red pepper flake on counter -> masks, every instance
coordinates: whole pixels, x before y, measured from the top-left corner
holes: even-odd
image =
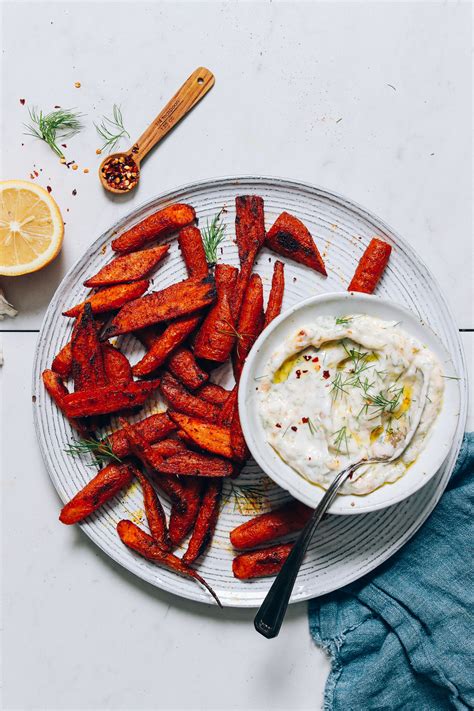
[[[297,380],[298,379],[301,377],[301,370],[299,369],[298,368],[295,372]]]
[[[280,428],[282,427],[280,423],[276,423],[275,426],[275,427]]]
[[[291,426],[291,430],[295,432],[296,432],[298,428],[295,426]]]
[[[324,379],[328,379],[330,376],[330,372],[328,370],[324,370],[323,373],[323,377]]]
[[[302,417],[302,422],[303,424],[307,424],[309,422],[309,418],[307,417]]]
[[[49,185],[47,186],[46,187],[46,188],[49,194],[50,193],[52,192],[52,189]]]
[[[19,100],[21,105],[25,105],[25,101],[26,101],[25,99],[21,99]]]
[[[122,156],[117,157],[112,157],[102,166],[102,174],[108,184],[115,189],[126,191],[130,190],[138,183],[138,168],[133,158]]]
[[[313,363],[317,363],[319,362],[319,358],[318,357],[314,357],[312,360]]]
[[[305,361],[309,361],[311,360],[311,356],[309,355],[305,355],[303,356]]]
[[[72,194],[74,196],[78,195],[77,194],[77,190],[75,189],[73,189]]]

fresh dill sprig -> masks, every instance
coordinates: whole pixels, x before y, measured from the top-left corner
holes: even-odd
[[[394,413],[400,403],[400,399],[403,392],[403,387],[394,390],[390,388],[391,392],[392,398],[388,397],[389,391],[384,394],[383,392],[378,393],[375,397],[369,395],[367,399],[367,406],[376,408],[373,414],[375,418],[378,414]]]
[[[65,453],[74,457],[80,457],[87,454],[94,456],[98,462],[103,463],[109,460],[112,460],[121,463],[122,461],[113,451],[110,440],[107,436],[104,440],[96,440],[92,438],[84,438],[77,440],[73,440],[64,450]]]
[[[352,319],[349,317],[337,317],[335,320],[335,324],[338,325],[346,325],[351,322]]]
[[[331,394],[335,401],[339,397],[337,396],[344,394],[348,394],[345,388],[347,383],[343,378],[342,373],[338,372],[334,378],[331,382]]]
[[[307,417],[309,418],[305,418],[305,424],[307,424],[309,428],[311,435],[314,436],[316,432],[316,428],[314,424],[311,419],[311,418]]]
[[[221,209],[212,220],[210,224],[208,219],[206,225],[202,232],[202,237],[206,258],[208,263],[211,267],[215,265],[217,261],[217,250],[225,236],[226,225],[222,222],[221,217],[223,210]]]
[[[58,109],[46,114],[34,107],[29,110],[31,124],[23,124],[27,130],[25,135],[30,135],[46,142],[50,147],[61,159],[65,157],[57,142],[73,136],[80,131],[82,125],[80,118],[84,115],[75,111],[75,109]]]
[[[243,515],[247,514],[250,512],[256,512],[260,511],[266,501],[265,491],[257,485],[247,484],[238,484],[229,481],[229,487],[224,493],[222,497],[222,507],[233,500],[234,507],[234,511],[238,511]]]
[[[107,149],[109,153],[113,151],[121,139],[126,136],[130,139],[130,135],[126,130],[123,123],[123,119],[121,110],[119,106],[114,103],[112,111],[112,118],[104,116],[100,124],[94,124],[97,132],[104,142],[104,143],[100,150],[103,151]]]
[[[340,453],[347,454],[349,453],[348,444],[348,438],[352,436],[347,430],[347,426],[342,426],[340,429],[333,433],[334,441],[333,443],[337,453],[340,454]],[[345,451],[341,453],[341,451],[344,446]]]

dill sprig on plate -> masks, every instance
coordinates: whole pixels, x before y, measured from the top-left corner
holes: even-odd
[[[243,515],[250,513],[260,512],[266,502],[266,495],[264,490],[260,486],[251,484],[237,484],[236,482],[228,481],[229,487],[224,492],[222,498],[222,507],[233,500],[234,512],[237,511]]]
[[[222,210],[220,210],[211,221],[211,224],[207,219],[206,226],[202,231],[202,237],[206,258],[210,267],[213,267],[217,261],[217,250],[219,246],[224,239],[226,226],[221,219]]]
[[[333,444],[338,454],[342,453],[345,454],[349,454],[348,444],[348,440],[351,435],[348,431],[346,426],[342,426],[340,429],[333,433],[334,440]],[[343,453],[342,450],[343,447],[345,450]]]
[[[120,463],[123,461],[113,452],[111,440],[107,437],[102,440],[98,440],[91,438],[82,438],[78,440],[74,440],[64,449],[65,453],[73,457],[81,457],[88,454],[94,457],[98,463],[104,463],[110,460]]]
[[[107,150],[109,153],[113,151],[121,139],[126,136],[130,139],[130,135],[124,126],[122,113],[120,107],[114,103],[112,111],[112,118],[104,116],[100,124],[94,124],[97,132],[104,142],[104,143],[100,150],[102,151]]]
[[[338,325],[346,325],[352,321],[353,320],[349,317],[337,317],[335,320],[335,324]]]
[[[58,109],[46,114],[34,107],[29,110],[31,124],[23,124],[27,130],[25,135],[30,135],[46,142],[50,147],[61,159],[65,157],[57,142],[73,136],[81,130],[82,124],[80,120],[83,114],[76,112],[75,109]]]

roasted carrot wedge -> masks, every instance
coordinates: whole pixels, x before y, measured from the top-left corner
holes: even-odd
[[[172,503],[172,506],[176,507],[178,511],[185,512],[187,509],[186,490],[185,483],[179,480],[178,477],[163,475],[153,472],[153,479],[161,491],[165,493],[170,499]]]
[[[170,232],[178,230],[193,222],[195,218],[195,212],[192,207],[184,204],[173,204],[151,215],[112,241],[112,249],[117,252],[123,253],[132,252],[157,239]]]
[[[209,312],[196,336],[194,343],[194,352],[197,357],[219,363],[225,362],[228,359],[234,345],[236,337],[236,330],[228,296],[224,292],[218,299],[217,303]]]
[[[102,349],[103,353],[105,370],[108,382],[114,384],[122,383],[126,384],[132,382],[132,371],[131,366],[126,356],[119,350],[113,346],[107,343],[108,344],[102,344]]]
[[[133,471],[128,465],[122,464],[110,464],[97,473],[97,475],[64,506],[59,517],[60,521],[65,524],[73,524],[83,520],[112,498],[121,490],[130,484],[133,478]]]
[[[175,455],[187,452],[188,450],[185,444],[181,440],[177,439],[170,438],[166,438],[151,445],[152,449],[161,457],[167,458]]]
[[[79,304],[64,312],[63,315],[69,317],[77,317],[81,312],[85,303],[90,303],[93,313],[96,314],[118,310],[125,304],[130,301],[135,300],[148,290],[149,280],[142,280],[128,284],[121,284],[109,287],[101,290],[87,298],[86,301]]]
[[[193,478],[191,477],[184,482],[185,486],[185,496],[187,504],[185,511],[181,510],[179,506],[173,505],[171,511],[169,522],[169,534],[171,542],[175,546],[179,545],[193,527],[195,523],[199,510],[201,501],[201,492],[203,484],[202,478]]]
[[[241,425],[238,407],[238,402],[235,402],[234,411],[230,428],[231,436],[231,445],[234,458],[242,462],[249,458],[249,453],[243,433]]]
[[[233,458],[233,452],[231,444],[231,436],[230,429],[198,418],[170,410],[169,415],[173,420],[184,432],[195,445],[205,450],[229,459]]]
[[[180,346],[197,327],[201,320],[200,316],[191,315],[182,317],[170,323],[166,328],[162,334],[155,337],[149,346],[149,350],[141,360],[132,368],[135,375],[143,377],[152,373],[165,362],[168,357]]]
[[[277,219],[269,231],[266,236],[266,245],[275,252],[285,257],[290,258],[311,268],[326,276],[327,274],[323,260],[309,231],[303,223],[296,217],[284,211]]]
[[[272,283],[264,319],[264,328],[281,313],[285,282],[284,279],[284,265],[280,260],[275,260]]]
[[[79,316],[77,326],[72,337],[71,346],[72,363],[71,368],[75,392],[79,391],[104,386],[108,381],[105,369],[102,346],[99,340],[95,323],[90,304],[86,304]]]
[[[203,277],[208,273],[209,268],[200,231],[197,227],[189,226],[184,228],[179,232],[178,239],[179,246],[186,266],[189,277]]]
[[[102,387],[70,394],[64,397],[64,411],[68,417],[80,417],[111,413],[126,409],[131,409],[142,405],[159,384],[158,380],[142,382],[132,382],[125,386],[113,384]]]
[[[176,424],[171,420],[166,412],[154,414],[142,420],[131,425],[132,429],[136,429],[141,436],[150,444],[155,443],[164,438],[169,434],[177,429]],[[130,445],[123,429],[119,429],[107,436],[107,442],[115,455],[122,459],[131,453]]]
[[[117,526],[117,531],[123,543],[145,558],[184,576],[195,580],[202,584],[214,598],[219,606],[222,606],[216,594],[204,579],[194,570],[176,556],[171,553],[163,551],[152,537],[147,534],[129,520],[121,520]]]
[[[220,413],[218,419],[218,424],[226,428],[230,428],[234,415],[235,410],[237,406],[238,391],[238,387],[236,384],[229,394],[227,399],[223,405]]]
[[[236,239],[241,265],[245,262],[249,254],[254,253],[254,259],[265,239],[264,208],[263,198],[251,195],[242,195],[235,198],[236,211],[235,226]]]
[[[159,338],[164,329],[164,324],[157,324],[159,325],[152,326],[137,330],[133,334],[140,342],[144,347],[148,349],[152,347],[153,343]]]
[[[66,414],[65,410],[64,401],[69,394],[68,390],[57,373],[52,370],[45,370],[42,374],[43,383],[48,393],[58,407],[69,420],[71,426],[75,429],[82,435],[89,433],[84,423],[79,420],[73,418],[69,418]]]
[[[376,238],[373,238],[364,253],[358,265],[355,273],[347,290],[371,294],[375,289],[381,277],[388,262],[392,249],[390,245]]]
[[[249,579],[276,575],[281,569],[284,563],[290,554],[293,544],[283,544],[280,545],[255,551],[248,553],[244,553],[236,557],[233,561],[232,568],[234,576],[239,579]]]
[[[218,406],[223,406],[227,400],[231,392],[216,384],[212,383],[207,383],[200,387],[196,394],[202,399],[214,404]]]
[[[72,347],[71,340],[65,344],[57,354],[53,360],[51,368],[62,378],[65,379],[69,378],[71,373],[72,361]]]
[[[219,479],[207,482],[205,490],[188,547],[183,557],[183,561],[187,563],[191,563],[204,553],[211,542],[216,525],[219,512],[220,500],[222,488],[222,483]]]
[[[174,410],[206,420],[215,421],[219,417],[220,409],[216,406],[203,400],[197,396],[188,392],[180,382],[169,373],[165,372],[162,377],[160,388],[163,395]]]
[[[192,390],[200,387],[207,381],[209,377],[207,373],[200,367],[191,351],[184,347],[180,347],[171,355],[168,361],[168,367],[171,372],[183,385]]]
[[[191,477],[230,477],[233,473],[233,468],[232,463],[227,460],[220,457],[188,450],[185,452],[176,454],[156,463],[156,470],[164,474]]]
[[[261,278],[258,274],[252,274],[243,301],[237,328],[238,336],[233,361],[234,375],[237,382],[239,381],[242,369],[246,358],[252,346],[263,328],[264,317],[263,308],[263,290]]]
[[[123,307],[115,317],[103,336],[104,340],[120,334],[138,330],[156,323],[176,318],[199,310],[213,302],[216,294],[214,278],[210,275],[203,278],[192,278],[174,284],[160,291],[151,293],[141,298],[136,299]]]
[[[136,281],[144,279],[166,255],[169,249],[168,244],[118,257],[104,267],[96,274],[85,281],[84,285],[88,287],[102,287],[117,284]]]
[[[237,268],[227,264],[222,263],[218,263],[215,268],[214,274],[215,274],[216,289],[219,294],[225,292],[230,300],[236,285],[239,271]]]
[[[261,514],[242,524],[231,531],[230,538],[232,545],[238,549],[249,549],[273,542],[288,534],[301,531],[314,511],[297,500],[293,500],[288,503],[268,513]]]

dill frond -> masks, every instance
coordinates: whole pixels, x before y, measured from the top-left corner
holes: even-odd
[[[98,462],[103,463],[110,460],[120,463],[123,461],[113,452],[110,440],[107,436],[104,440],[98,440],[91,438],[84,438],[77,440],[73,440],[64,450],[65,453],[73,457],[81,457],[85,455],[90,455],[96,458]]]
[[[71,137],[81,130],[82,124],[80,120],[83,115],[77,112],[73,109],[58,109],[45,115],[42,111],[34,107],[29,110],[31,124],[23,124],[27,130],[25,133],[46,142],[50,147],[60,158],[64,158],[64,154],[58,145],[58,141]]]
[[[102,151],[107,150],[108,153],[112,152],[123,137],[131,138],[124,126],[122,113],[120,107],[114,103],[112,111],[112,118],[104,116],[100,124],[94,124],[98,134],[104,142],[100,150]]]
[[[207,219],[206,227],[202,230],[202,237],[205,253],[209,266],[214,266],[217,261],[217,249],[225,237],[225,232],[226,226],[221,219],[222,210],[220,210],[210,223]]]

